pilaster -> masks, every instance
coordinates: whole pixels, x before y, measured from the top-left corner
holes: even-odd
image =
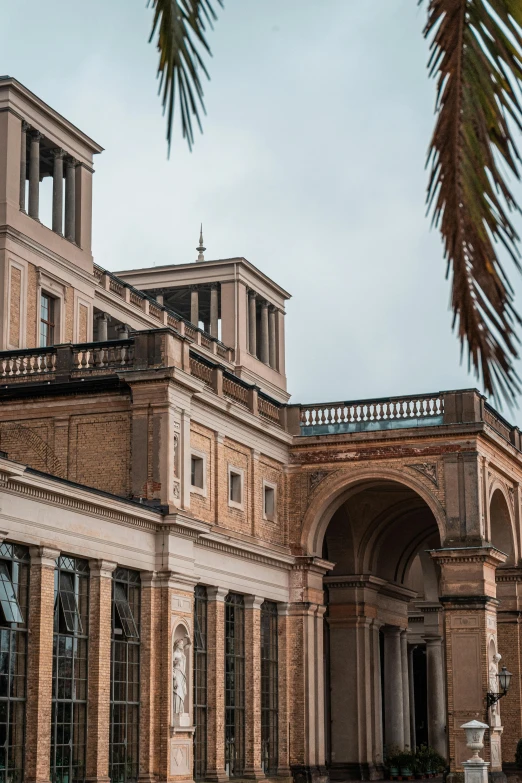
[[[290,720],[289,703],[289,684],[291,680],[289,669],[292,664],[292,660],[289,654],[290,649],[289,626],[288,616],[289,612],[289,605],[281,602],[278,607],[278,766],[277,775],[281,778],[289,778],[291,775],[289,755],[289,724]]]
[[[158,778],[158,767],[156,753],[156,749],[159,733],[159,702],[160,690],[158,681],[160,660],[157,651],[157,645],[160,639],[160,598],[159,583],[156,572],[146,572],[141,574],[141,610],[140,683],[140,717],[139,778],[140,783],[154,783]]]
[[[245,663],[245,767],[243,777],[259,780],[265,778],[261,765],[261,614],[260,609],[264,598],[256,596],[245,596],[244,602],[245,610],[245,648],[246,652]]]
[[[54,578],[55,562],[60,553],[54,549],[43,546],[30,548],[31,562],[29,596],[29,636],[27,670],[27,678],[25,780],[29,783],[48,783],[50,776],[50,758],[52,691],[54,611]]]

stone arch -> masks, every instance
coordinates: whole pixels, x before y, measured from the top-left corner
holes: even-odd
[[[507,555],[506,565],[514,565],[518,560],[518,556],[516,544],[515,522],[512,504],[508,489],[500,480],[496,479],[492,482],[489,491],[489,540],[494,547]]]
[[[430,492],[422,481],[400,469],[365,467],[361,469],[346,471],[337,471],[331,476],[322,481],[318,491],[304,515],[301,536],[301,544],[304,554],[322,556],[322,545],[328,525],[333,515],[348,498],[363,488],[389,481],[405,486],[418,494],[432,512],[438,528],[441,542],[445,540],[445,512],[438,498]]]

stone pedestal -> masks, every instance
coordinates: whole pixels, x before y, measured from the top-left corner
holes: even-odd
[[[489,764],[484,761],[481,760],[477,761],[469,761],[463,762],[464,774],[464,779],[465,783],[488,783],[488,770]]]

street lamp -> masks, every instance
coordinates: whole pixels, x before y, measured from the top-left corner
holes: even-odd
[[[512,676],[512,673],[508,671],[504,665],[500,672],[496,674],[499,684],[501,690],[495,693],[489,692],[487,694],[487,705],[488,709],[499,701],[499,699],[506,695],[509,689]]]

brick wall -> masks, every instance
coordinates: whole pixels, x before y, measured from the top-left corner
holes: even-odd
[[[215,432],[193,422],[191,424],[191,447],[202,453],[206,456],[206,496],[194,491],[191,492],[191,511],[197,518],[210,523],[214,523],[215,511]]]
[[[26,332],[26,343],[27,347],[39,346],[39,335],[38,331],[39,319],[39,304],[37,301],[37,271],[34,265],[28,263],[27,270],[27,292],[26,305],[27,309]]]
[[[70,480],[126,497],[130,492],[130,415],[126,413],[94,416],[71,416],[69,436],[69,465],[68,476]]]

